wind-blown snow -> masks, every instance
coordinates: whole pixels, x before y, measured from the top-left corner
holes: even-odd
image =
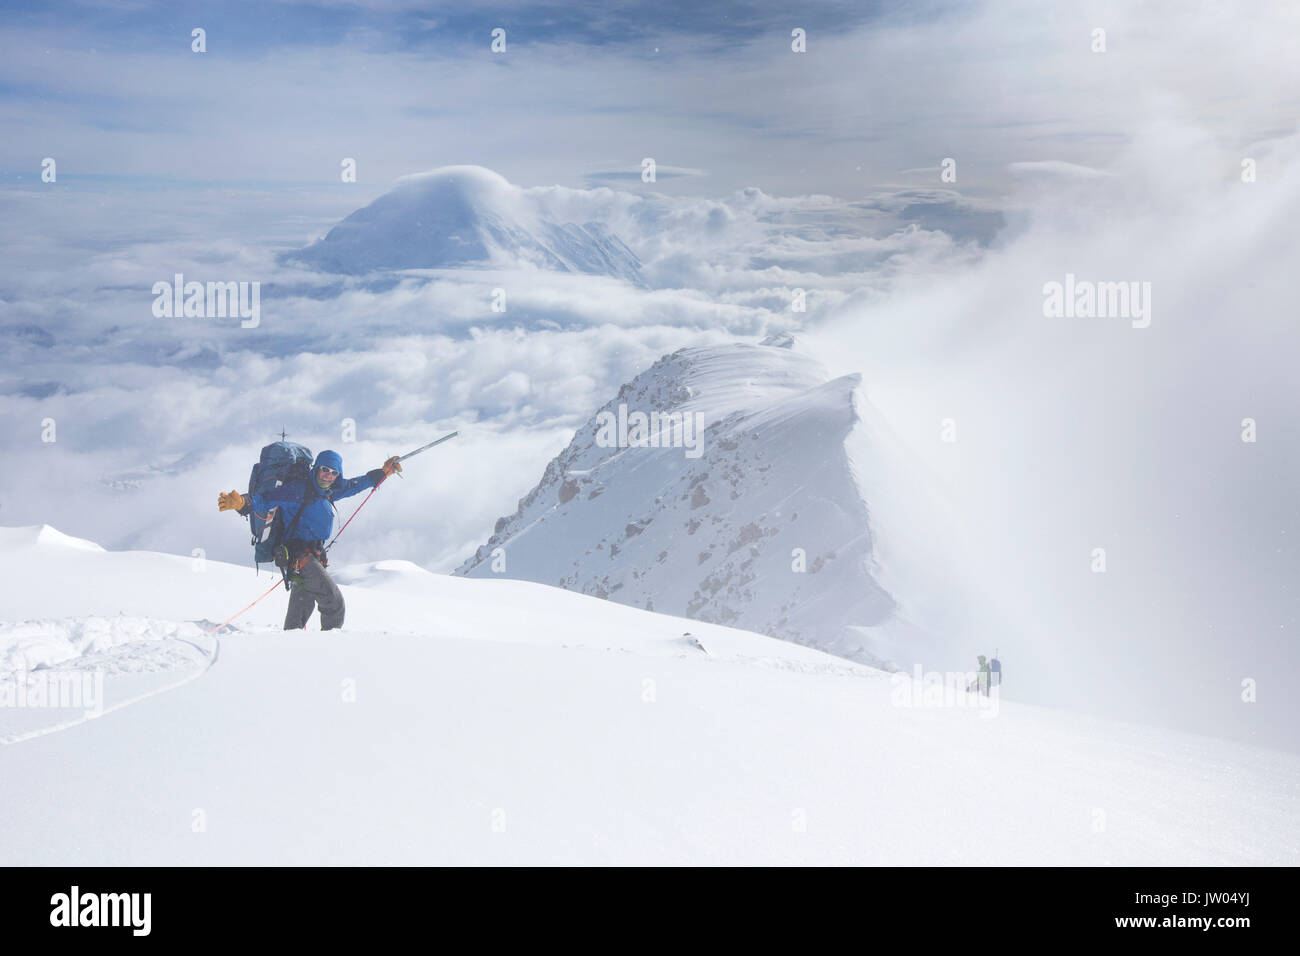
[[[105,672],[106,713],[97,720],[74,716],[0,749],[0,798],[7,812],[0,864],[193,864],[672,863],[1295,864],[1300,858],[1296,797],[1300,758],[1208,739],[1087,719],[1003,701],[995,713],[968,706],[901,707],[898,678],[760,635],[653,614],[527,582],[435,576],[400,561],[338,570],[349,605],[348,627],[328,633],[277,631],[283,592],[257,606],[234,630],[184,644],[199,617],[220,620],[268,583],[247,569],[141,552],[94,551],[56,543],[29,529],[2,529],[0,548],[0,641],[33,629],[74,639],[90,626],[142,638],[82,657],[79,666]],[[158,659],[154,674],[111,664],[149,644],[141,620],[116,615],[148,608],[156,642],[191,648],[188,661]],[[45,714],[0,707],[0,726],[10,731]],[[52,578],[59,568],[99,587],[71,588]]]

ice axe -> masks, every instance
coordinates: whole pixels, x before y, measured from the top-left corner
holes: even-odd
[[[411,452],[397,458],[397,462],[402,462],[415,456],[426,450],[442,443],[450,439],[458,436],[458,431],[454,431],[418,448]]]
[[[397,457],[396,461],[400,463],[417,455],[422,452],[453,438],[458,436],[458,431],[453,431],[404,455]],[[400,471],[397,472],[399,477],[404,477]]]
[[[399,463],[452,438],[457,437],[459,431],[453,431],[407,454],[396,458]],[[325,547],[326,552],[328,550],[378,489],[380,485],[375,485],[366,497]],[[396,472],[400,476],[402,472]]]

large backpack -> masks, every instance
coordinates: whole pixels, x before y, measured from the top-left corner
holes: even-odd
[[[300,444],[281,440],[270,444],[262,449],[259,460],[252,468],[248,486],[249,492],[264,495],[285,483],[296,480],[306,482],[311,478],[312,452]],[[272,562],[275,548],[282,542],[286,530],[281,508],[272,506],[265,515],[260,515],[250,508],[249,518],[256,563]]]

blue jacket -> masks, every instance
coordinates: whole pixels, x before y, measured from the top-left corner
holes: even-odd
[[[342,458],[334,451],[322,451],[316,458],[311,475],[306,482],[300,480],[288,481],[264,495],[251,493],[246,496],[247,506],[263,515],[273,507],[280,507],[287,541],[312,542],[329,540],[332,530],[335,510],[332,503],[370,489],[382,481],[384,474],[381,469],[375,469],[359,477],[344,479],[341,474]],[[327,490],[321,490],[316,481],[317,470],[323,464],[341,473]],[[297,523],[291,536],[287,534],[296,519]]]

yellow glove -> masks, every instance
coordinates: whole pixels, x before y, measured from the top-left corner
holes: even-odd
[[[393,456],[384,462],[382,467],[385,477],[391,476],[395,470],[397,472],[402,472],[402,467],[399,461],[399,456]]]
[[[239,511],[243,509],[245,505],[245,498],[239,492],[233,491],[226,493],[219,493],[218,498],[218,507],[219,511],[225,511],[232,510]]]

